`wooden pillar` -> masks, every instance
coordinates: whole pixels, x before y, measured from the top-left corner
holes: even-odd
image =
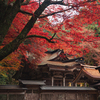
[[[42,100],[42,95],[43,94],[39,93],[39,99],[37,100]]]
[[[54,77],[52,75],[52,87],[54,84]]]
[[[87,83],[85,83],[85,87],[87,87]]]
[[[75,87],[77,87],[77,83],[75,83]]]
[[[25,89],[24,100],[27,100],[27,96],[26,91]]]
[[[9,100],[9,93],[7,93],[7,100]]]
[[[65,77],[63,77],[63,86],[65,86]]]
[[[33,95],[33,88],[32,91],[32,98],[34,98]]]

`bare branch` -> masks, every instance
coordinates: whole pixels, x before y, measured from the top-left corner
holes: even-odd
[[[66,6],[69,6],[70,3],[65,4],[63,1],[51,1],[50,5],[51,4],[58,4]]]
[[[39,7],[40,5],[41,0],[39,0]]]
[[[54,33],[51,39],[49,40],[51,40],[55,37],[56,33]]]
[[[25,2],[20,5],[27,5],[37,2],[35,1],[30,3],[29,2]],[[29,0],[29,1],[30,1],[31,0]]]
[[[72,6],[71,8],[64,10],[59,11],[49,14],[42,16],[38,17],[41,18],[43,18],[54,15],[55,14],[59,13],[70,10],[71,9],[75,7]]]
[[[84,2],[82,2],[80,3],[73,6],[73,5],[70,4],[72,3],[68,3],[66,4],[62,2],[64,1],[51,1],[50,5],[51,4],[58,4],[66,6],[69,6],[72,7],[65,10],[58,11],[53,13],[42,16],[38,17],[41,18],[43,18],[54,15],[55,14],[67,11],[75,7],[79,7],[80,4],[80,6],[87,2],[92,2],[97,1],[99,0],[88,0]],[[98,2],[98,4],[99,4],[99,3]]]
[[[65,4],[61,1],[51,1],[50,4],[60,4],[62,5]]]
[[[34,14],[21,10],[18,11],[24,14],[32,15]]]
[[[47,37],[38,35],[30,35],[25,38],[28,38],[37,37],[38,38],[42,38],[46,40],[51,43],[56,43],[54,41],[50,41],[53,39],[54,35],[53,36],[52,38],[48,39]]]

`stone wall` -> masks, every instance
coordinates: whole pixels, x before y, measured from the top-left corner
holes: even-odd
[[[9,94],[8,96],[4,94],[2,95],[1,93],[0,98],[0,100],[97,100],[97,95],[96,94],[92,94],[78,93],[58,93],[54,92],[56,93],[41,93],[40,95],[36,93],[32,93],[20,94]],[[10,99],[7,99],[8,98]]]
[[[24,94],[0,94],[0,100],[24,100]]]
[[[24,100],[24,95],[22,94],[11,94],[10,93],[9,98],[8,100]]]
[[[79,94],[75,93],[69,93],[59,94],[56,93],[52,94],[41,94],[41,100],[97,100],[97,95],[95,94],[89,94],[77,93]]]
[[[26,93],[25,96],[25,100],[39,100],[39,94],[35,93]]]

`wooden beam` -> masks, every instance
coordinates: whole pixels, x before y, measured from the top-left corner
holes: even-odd
[[[87,83],[85,81],[85,87],[87,87]]]
[[[27,96],[26,98],[27,94],[26,96],[26,91],[25,89],[24,100],[27,100]]]
[[[75,87],[77,87],[77,83],[75,83]]]
[[[7,100],[9,100],[9,94],[7,92]]]
[[[52,75],[52,87],[54,84],[54,77]]]
[[[65,77],[63,77],[63,86],[65,86]]]

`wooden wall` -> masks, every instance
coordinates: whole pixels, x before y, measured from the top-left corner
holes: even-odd
[[[41,94],[41,100],[97,100],[97,95],[95,94],[90,94],[76,93],[66,93],[62,94],[64,93],[57,94],[57,93],[48,94],[44,93],[46,94]]]
[[[40,94],[38,93],[32,93],[18,94],[0,94],[0,100],[100,100],[96,98],[98,98],[98,95],[95,93],[81,92],[77,91],[79,92],[73,91],[75,92],[68,92],[64,93],[66,92],[62,92],[58,93],[60,92],[56,92],[50,91],[52,92],[41,92]]]
[[[25,98],[24,100],[39,100],[39,94],[35,93],[26,93]]]

